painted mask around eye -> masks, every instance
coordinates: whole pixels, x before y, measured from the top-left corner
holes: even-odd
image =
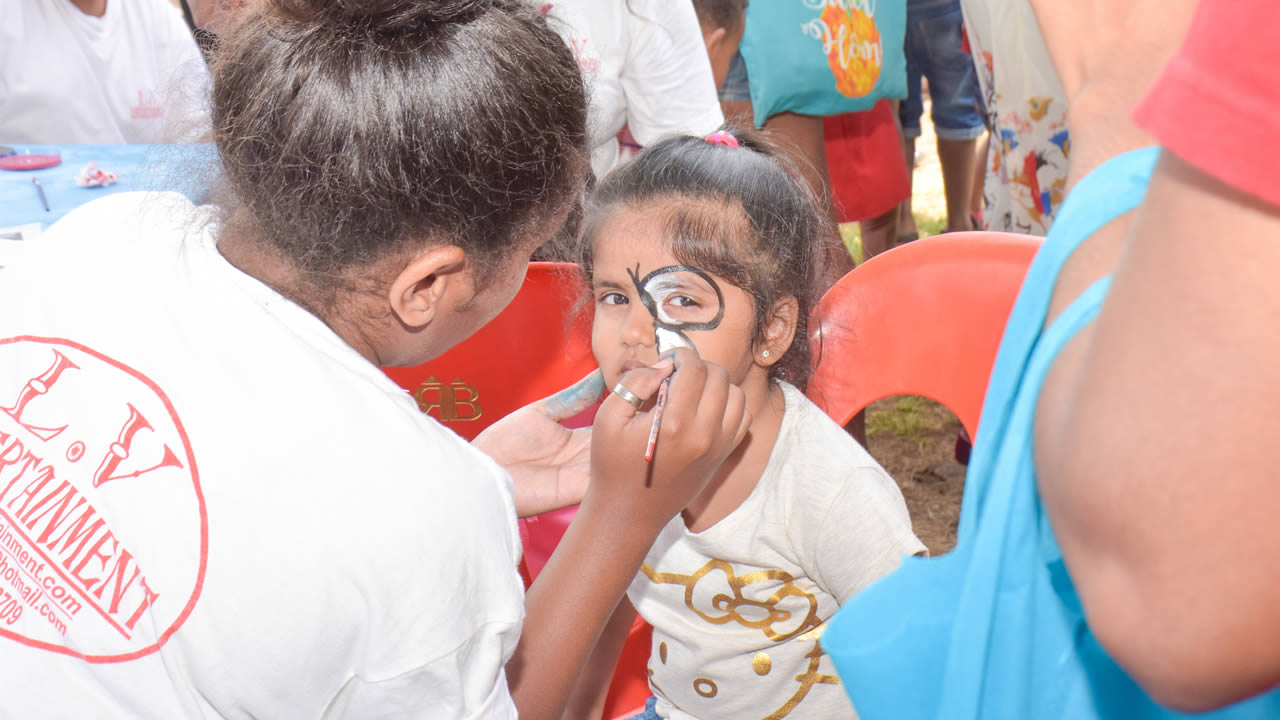
[[[685,332],[714,330],[719,326],[725,315],[725,303],[723,293],[713,278],[700,268],[687,265],[673,265],[657,269],[640,278],[638,268],[628,271],[641,302],[653,318],[657,350],[660,354],[677,347],[687,347],[697,352],[697,347]]]

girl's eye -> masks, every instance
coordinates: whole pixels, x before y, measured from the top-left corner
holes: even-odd
[[[627,299],[623,294],[616,292],[607,292],[600,296],[598,300],[598,303],[606,305],[623,305],[627,303]]]
[[[694,309],[699,307],[699,303],[694,299],[684,295],[673,295],[666,299],[667,304],[671,305],[677,308],[684,309]]]

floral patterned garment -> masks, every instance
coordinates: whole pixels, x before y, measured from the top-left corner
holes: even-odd
[[[1045,236],[1065,196],[1071,146],[1067,130],[1065,93],[1048,56],[1038,23],[1027,0],[962,0],[969,43],[973,53],[992,134],[984,190],[984,229]]]

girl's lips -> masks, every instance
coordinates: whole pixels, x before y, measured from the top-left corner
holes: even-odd
[[[621,366],[621,374],[623,374],[637,368],[650,367],[651,363],[648,363],[637,360],[628,360]]]

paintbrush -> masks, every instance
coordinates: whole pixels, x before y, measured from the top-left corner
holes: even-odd
[[[653,413],[653,419],[645,453],[645,462],[651,462],[654,456],[660,425],[662,420],[667,396],[672,376],[668,376],[661,384],[657,396]],[[660,354],[668,351],[677,347],[693,347],[688,341],[672,331],[665,328],[657,328],[655,332],[656,344]]]
[[[33,177],[32,180],[37,190],[44,209],[47,213],[51,211],[44,191],[38,177]]]
[[[645,453],[645,458],[646,462],[651,462],[654,456],[659,429],[661,423],[670,381],[670,375],[661,383],[658,393],[653,415],[653,419]]]

